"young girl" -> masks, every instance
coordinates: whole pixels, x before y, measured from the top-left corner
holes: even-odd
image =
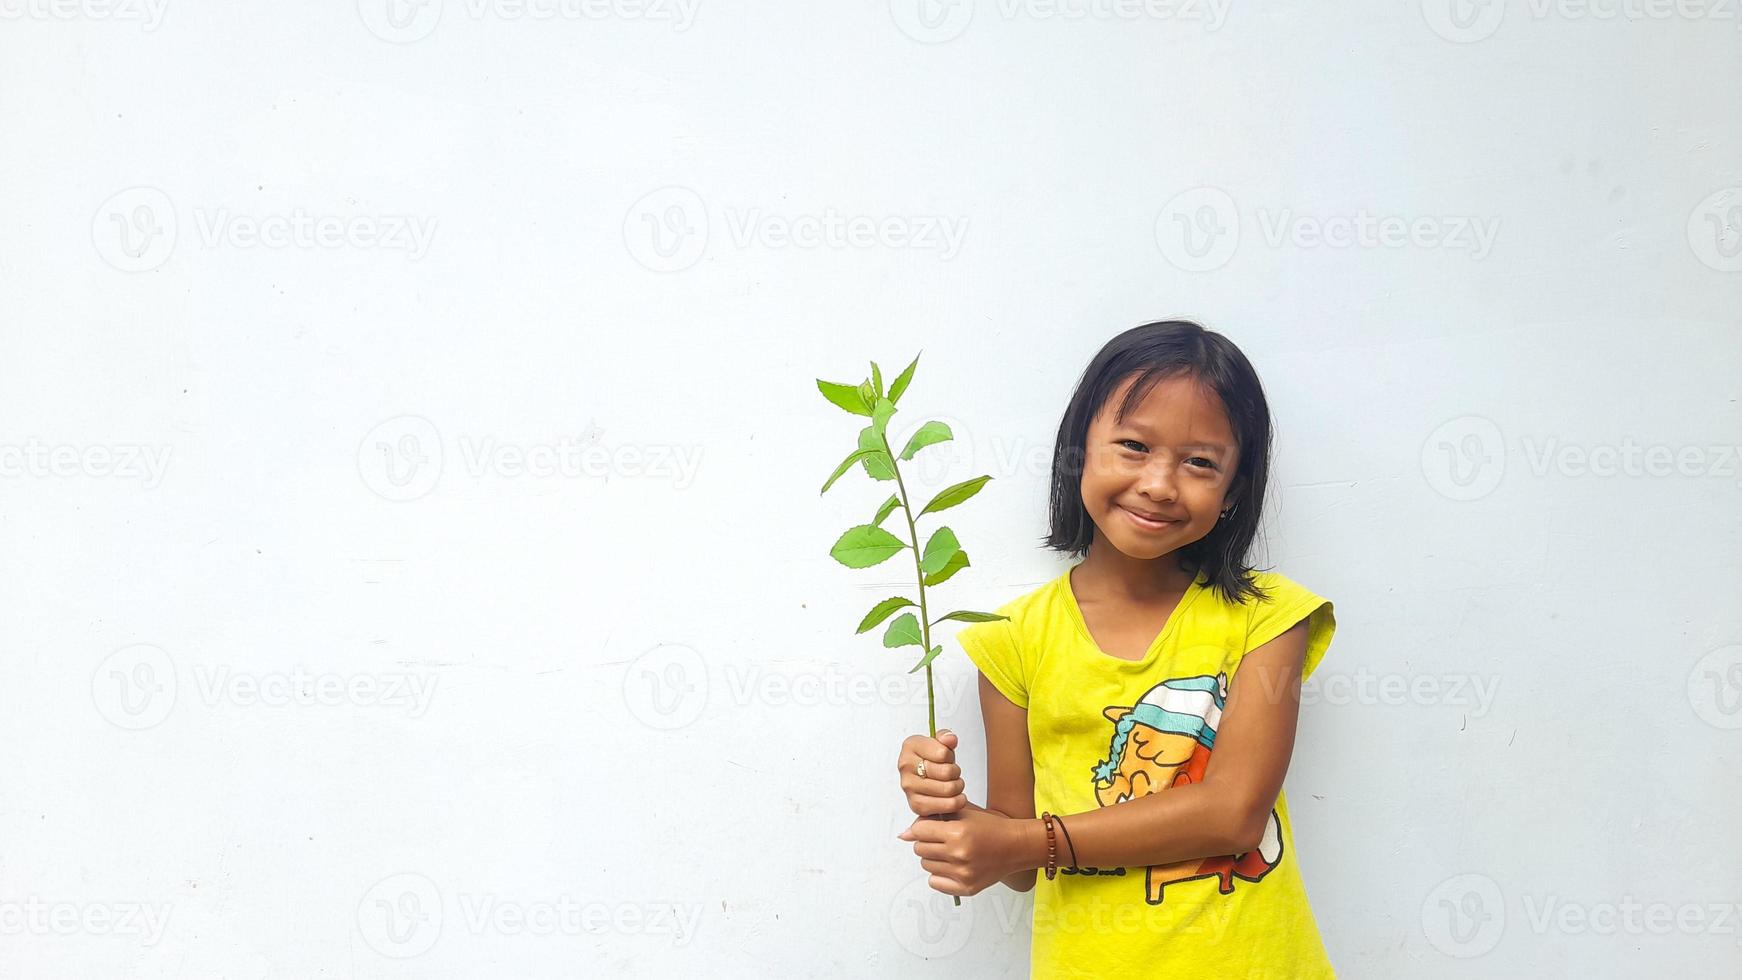
[[[1324,657],[1335,627],[1332,603],[1280,574],[1253,570],[1245,561],[1262,516],[1272,436],[1267,403],[1254,368],[1232,342],[1189,321],[1164,321],[1132,328],[1111,340],[1089,364],[1061,421],[1054,452],[1049,548],[1086,557],[1054,580],[997,608],[1006,619],[966,626],[957,639],[977,668],[987,750],[987,807],[968,803],[952,732],[907,737],[900,752],[901,785],[917,818],[904,833],[937,892],[971,896],[999,881],[1020,892],[1035,888],[1031,960],[1034,978],[1208,976],[1270,980],[1334,977],[1302,884],[1282,785],[1295,741],[1300,685]]]

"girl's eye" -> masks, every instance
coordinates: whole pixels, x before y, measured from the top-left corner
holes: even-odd
[[[1219,469],[1214,461],[1205,457],[1189,457],[1186,462],[1198,467],[1213,470]],[[1119,441],[1117,444],[1123,447],[1133,447],[1134,452],[1147,452],[1147,446],[1139,441],[1127,439]]]

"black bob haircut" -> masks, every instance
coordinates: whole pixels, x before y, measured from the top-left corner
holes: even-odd
[[[1088,364],[1060,422],[1054,450],[1050,496],[1050,527],[1046,547],[1080,557],[1089,551],[1095,527],[1080,497],[1088,427],[1120,384],[1132,374],[1140,375],[1116,410],[1115,418],[1122,422],[1158,380],[1179,377],[1193,378],[1215,392],[1223,405],[1238,444],[1238,464],[1223,505],[1232,510],[1205,537],[1178,550],[1181,571],[1206,574],[1209,584],[1231,603],[1268,596],[1253,580],[1247,554],[1259,529],[1271,455],[1272,423],[1262,385],[1250,362],[1232,341],[1189,320],[1164,320],[1136,326],[1110,339]]]

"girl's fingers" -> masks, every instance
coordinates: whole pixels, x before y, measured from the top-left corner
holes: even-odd
[[[954,750],[942,741],[921,734],[907,737],[898,759],[900,785],[908,800],[910,808],[917,816],[943,816],[956,813],[966,808],[965,783],[961,769],[954,761]],[[950,742],[956,741],[956,735],[947,729],[939,732],[940,738],[947,736]],[[920,777],[917,766],[922,760],[925,764],[925,775]]]
[[[938,821],[921,818],[916,820],[898,836],[899,839],[918,842],[941,843],[941,833]]]
[[[933,758],[920,753],[917,753],[903,759],[902,771],[906,774],[917,775],[917,766],[920,761],[924,760],[925,778],[948,780],[959,777],[961,773],[960,767],[955,762],[952,754],[944,759]]]
[[[919,795],[910,796],[910,807],[918,816],[936,816],[956,813],[966,808],[966,795],[946,797]]]
[[[963,776],[960,766],[952,762],[928,762],[926,766],[925,779],[938,782],[947,782],[958,780]]]
[[[920,758],[912,757],[901,766],[901,778],[912,776],[917,780],[938,780],[943,783],[962,778],[962,766],[956,766],[955,762],[939,762],[925,761],[925,775],[920,775]]]
[[[934,875],[948,878],[959,869],[954,865],[946,861],[933,859],[922,859],[920,863],[922,868]]]
[[[944,776],[934,775],[931,768],[927,768],[923,779],[908,772],[901,779],[901,789],[921,795],[961,795],[969,789],[969,783],[958,776]]]
[[[932,763],[954,763],[954,749],[944,743],[932,738],[923,736],[912,736],[905,746],[911,753],[927,761],[929,770]],[[904,757],[909,753],[903,752]]]
[[[932,889],[941,893],[960,897],[972,894],[961,883],[950,877],[934,873],[930,876],[929,884]]]
[[[926,841],[916,841],[913,845],[913,850],[916,856],[922,859],[941,860],[947,856],[948,846],[941,843]]]

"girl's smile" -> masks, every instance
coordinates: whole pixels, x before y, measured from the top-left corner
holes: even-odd
[[[1130,508],[1122,507],[1121,509],[1130,517],[1137,526],[1145,530],[1158,532],[1166,530],[1176,524],[1178,520],[1152,520],[1139,514]]]

